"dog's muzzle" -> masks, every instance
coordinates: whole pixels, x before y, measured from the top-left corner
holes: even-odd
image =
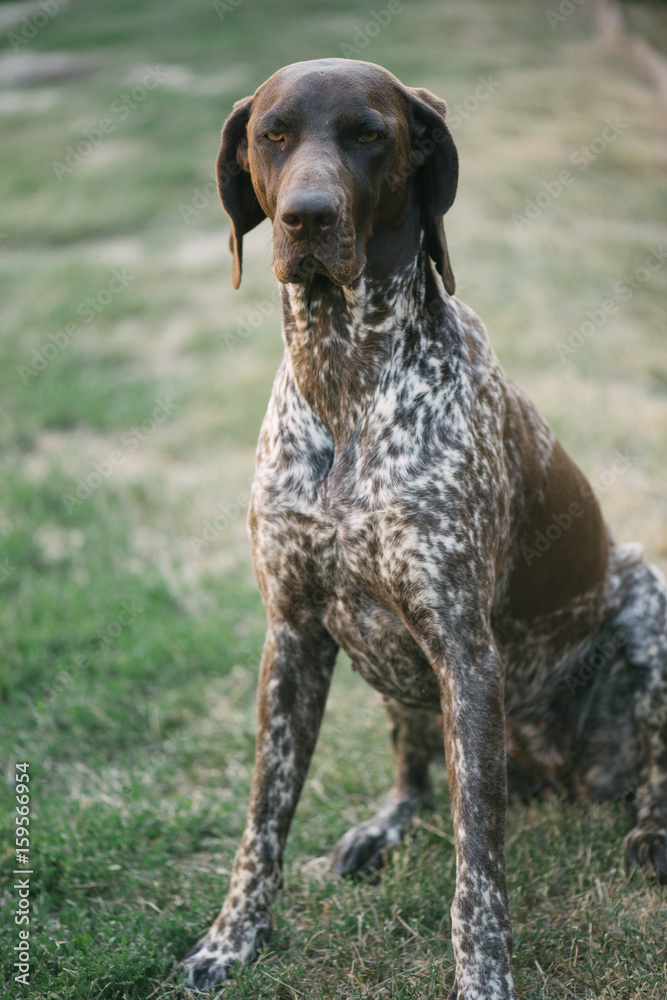
[[[289,189],[281,194],[274,222],[274,271],[278,280],[284,283],[302,283],[314,274],[322,274],[338,285],[348,285],[357,280],[363,269],[365,258],[359,251],[353,226],[340,200],[335,193],[291,184]]]

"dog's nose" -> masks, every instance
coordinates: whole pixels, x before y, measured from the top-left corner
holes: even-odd
[[[291,238],[297,241],[307,240],[332,234],[335,230],[339,221],[339,213],[326,196],[319,193],[296,192],[283,206],[280,217],[282,225]]]

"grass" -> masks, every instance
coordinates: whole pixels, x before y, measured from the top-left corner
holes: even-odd
[[[243,287],[232,293],[226,221],[209,185],[221,124],[232,105],[280,65],[297,59],[342,54],[372,17],[370,4],[246,1],[218,16],[208,0],[70,1],[19,50],[40,74],[52,53],[64,52],[88,66],[87,75],[24,79],[0,93],[4,129],[0,258],[2,406],[0,504],[0,740],[6,797],[0,832],[3,879],[0,948],[6,995],[44,1000],[139,1000],[186,996],[170,970],[214,917],[221,903],[244,818],[254,751],[254,689],[265,620],[252,575],[244,523],[256,436],[281,351],[267,226],[248,236]],[[667,364],[664,354],[666,267],[653,272],[564,363],[557,350],[664,239],[667,135],[651,77],[601,40],[586,4],[552,30],[539,3],[411,0],[358,54],[448,98],[462,165],[460,192],[446,226],[460,293],[485,319],[504,366],[530,393],[575,458],[593,478],[611,467],[617,449],[631,453],[631,467],[602,496],[617,537],[642,540],[651,559],[667,569]],[[436,773],[438,810],[422,818],[378,885],[335,883],[326,864],[327,851],[350,825],[368,816],[392,780],[384,721],[376,699],[342,658],[319,743],[288,845],[285,890],[278,896],[273,943],[257,964],[227,984],[225,998],[441,997],[453,980],[449,911],[455,873],[444,773]],[[631,820],[627,805],[575,806],[556,800],[510,810],[507,855],[518,989],[524,997],[656,999],[665,994],[667,921],[663,891],[621,865],[621,842]],[[30,762],[30,987],[14,982],[14,764]],[[60,181],[52,166],[110,115],[115,128]],[[527,226],[511,221],[565,168],[575,179]],[[607,117],[628,124],[582,171],[570,158],[600,135]],[[164,77],[123,119],[111,110],[155,66]],[[646,31],[655,9],[633,4],[632,21]],[[470,110],[480,75],[498,84]],[[255,327],[247,323],[259,309],[267,319]]]

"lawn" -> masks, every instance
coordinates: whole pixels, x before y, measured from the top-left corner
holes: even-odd
[[[247,237],[243,286],[232,291],[227,222],[211,182],[220,128],[232,105],[282,65],[306,57],[350,55],[383,64],[409,85],[426,87],[447,99],[461,162],[460,190],[446,227],[458,292],[484,319],[503,365],[531,396],[593,482],[618,539],[642,541],[650,559],[667,570],[667,353],[665,346],[667,125],[655,75],[634,48],[603,32],[594,0],[577,5],[519,0],[404,0],[387,21],[387,4],[253,0],[40,0],[40,4],[0,5],[0,116],[3,122],[0,239],[0,443],[0,739],[4,784],[0,953],[6,996],[42,1000],[142,1000],[188,996],[171,970],[220,909],[243,822],[254,754],[254,693],[265,618],[251,568],[245,521],[256,439],[281,349],[268,223]],[[436,772],[438,811],[422,817],[379,884],[338,884],[327,867],[328,850],[349,826],[367,817],[391,784],[391,762],[379,700],[340,659],[319,744],[290,836],[271,949],[225,987],[224,998],[442,998],[453,981],[449,910],[456,872],[444,770]],[[622,839],[632,820],[628,804],[573,806],[556,799],[510,810],[507,853],[517,987],[522,998],[657,1000],[667,991],[667,913],[664,890],[622,866]],[[14,981],[20,925],[15,923],[15,764],[29,763],[29,986]],[[666,22],[659,6],[632,4],[632,25],[663,44]]]

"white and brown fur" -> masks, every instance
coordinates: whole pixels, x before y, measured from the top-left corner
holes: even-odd
[[[428,766],[444,736],[457,862],[452,928],[458,1000],[514,999],[504,849],[509,754],[509,789],[526,798],[550,784],[574,796],[602,800],[636,789],[637,823],[626,839],[627,858],[667,881],[667,586],[657,571],[645,565],[636,546],[617,546],[584,479],[526,397],[504,376],[479,319],[457,298],[441,221],[457,189],[457,158],[441,99],[406,86],[373,64],[333,59],[294,64],[280,71],[236,107],[224,127],[218,169],[221,197],[233,224],[234,284],[240,283],[242,236],[267,215],[273,222],[276,275],[282,288],[284,353],[261,431],[249,520],[254,563],[269,622],[258,689],[257,755],[246,828],[236,857],[228,897],[216,922],[184,961],[188,985],[201,990],[220,985],[237,964],[251,961],[270,934],[270,901],[280,885],[284,844],[315,745],[338,649],[345,649],[357,670],[383,695],[392,721],[397,781],[384,810],[348,833],[334,849],[334,869],[344,875],[378,865],[384,848],[398,840],[417,806],[430,802]],[[525,559],[522,549],[575,502],[583,508],[539,559]],[[603,664],[588,682],[572,683],[595,653]]]

